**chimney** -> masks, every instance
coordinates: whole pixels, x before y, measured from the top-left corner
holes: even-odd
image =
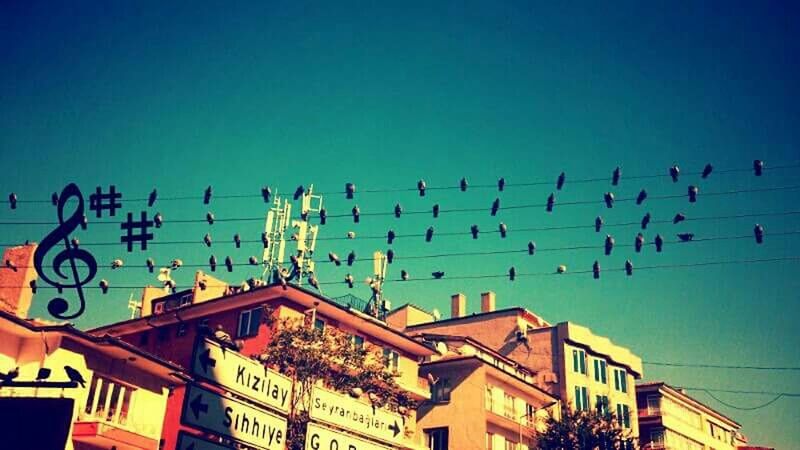
[[[488,291],[481,294],[481,312],[484,313],[491,312],[495,311],[496,307],[496,294],[492,291]]]
[[[451,296],[451,318],[455,318],[462,317],[466,315],[466,297],[463,293],[458,293]]]
[[[30,283],[38,277],[36,270],[33,266],[33,255],[37,247],[36,243],[7,248],[0,263],[0,298],[0,310],[6,311],[21,318],[27,318],[33,295]]]

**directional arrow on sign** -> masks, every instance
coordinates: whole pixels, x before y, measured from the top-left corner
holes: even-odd
[[[195,417],[198,421],[199,419],[200,412],[208,413],[208,404],[202,403],[202,394],[198,394],[190,403],[190,407]]]
[[[396,420],[393,425],[389,425],[388,428],[394,432],[393,437],[395,437],[399,434],[401,430]]]
[[[216,360],[210,357],[210,349],[206,349],[205,351],[200,354],[199,359],[202,366],[204,372],[207,373],[209,367],[216,367]]]

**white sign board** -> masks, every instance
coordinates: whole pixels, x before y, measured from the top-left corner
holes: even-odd
[[[229,398],[197,386],[188,385],[181,419],[181,423],[212,433],[237,440],[249,445],[270,450],[284,450],[287,430],[287,423],[286,419],[272,414],[262,409],[251,406],[241,401]]]
[[[320,387],[314,387],[312,394],[312,401],[310,413],[310,418],[323,422],[329,423],[345,429],[351,430],[357,433],[391,443],[400,444],[404,443],[404,420],[401,415],[379,408],[375,408],[371,405]]]
[[[309,422],[306,434],[305,450],[392,450],[388,447],[382,446],[356,437],[331,430]]]
[[[212,442],[196,437],[182,431],[179,435],[177,450],[228,450],[236,448],[232,446],[225,446],[221,444]]]
[[[289,411],[291,396],[292,382],[290,378],[270,369],[266,369],[259,363],[243,356],[238,352],[224,348],[214,342],[203,339],[195,349],[192,362],[192,370],[195,375],[205,379],[243,396],[271,407],[285,414]]]

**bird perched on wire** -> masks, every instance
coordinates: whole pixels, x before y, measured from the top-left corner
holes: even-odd
[[[754,231],[754,236],[757,243],[758,244],[762,244],[763,242],[764,232],[764,228],[761,224],[756,224],[753,231]]]
[[[641,252],[644,242],[644,237],[642,233],[638,233],[635,239],[635,250],[637,253]]]
[[[354,223],[359,223],[360,219],[360,208],[357,206],[359,205],[355,205],[352,210],[352,214]]]
[[[505,223],[501,222],[499,225],[499,230],[501,237],[502,238],[506,238],[507,232],[507,226]]]
[[[203,241],[207,247],[211,247],[212,241],[211,237],[209,233],[206,233],[203,239]]]
[[[208,224],[213,225],[215,218],[214,214],[211,212],[207,212],[206,219],[208,223]]]
[[[347,238],[350,239],[355,239],[356,235],[356,233],[352,231],[348,231],[346,235]]]
[[[336,253],[330,252],[329,252],[328,256],[330,261],[333,262],[336,266],[340,266],[341,264],[340,258],[339,257]]]
[[[446,272],[440,271],[434,271],[436,272],[432,272],[432,276],[436,279],[440,279],[444,277],[445,273]]]
[[[402,213],[402,206],[398,203],[397,203],[394,208],[394,214],[396,218],[400,218]]]
[[[68,365],[65,365],[64,368],[66,374],[70,381],[76,383],[82,387],[86,387],[86,382],[82,375],[80,371]]]
[[[107,294],[109,287],[109,283],[107,280],[103,279],[101,279],[99,283],[99,286],[103,294]]]
[[[237,232],[233,237],[233,241],[235,245],[236,248],[240,248],[241,246],[241,238],[239,234]]]
[[[57,206],[58,205],[59,197],[57,192],[53,192],[51,196],[51,202],[53,206]]]
[[[348,287],[352,289],[354,285],[354,277],[350,274],[349,273],[345,276],[344,280]]]
[[[270,187],[268,186],[263,186],[261,189],[261,193],[263,200],[265,203],[269,203],[271,198],[272,192]]]
[[[157,212],[153,218],[153,221],[156,228],[160,228],[162,226],[163,222],[163,217],[161,213]]]
[[[248,262],[250,265],[254,265],[254,266],[259,264],[258,258],[255,256],[251,256],[248,258]]]
[[[595,231],[599,233],[604,223],[604,221],[602,217],[601,216],[597,216],[595,219]]]
[[[209,185],[204,192],[203,203],[205,204],[209,204],[212,194],[212,186]]]
[[[648,195],[646,190],[644,189],[642,189],[638,195],[636,199],[636,203],[637,205],[641,205],[647,197]]]
[[[409,275],[407,271],[405,270],[401,270],[401,279],[402,281],[406,281],[409,279]]]
[[[610,255],[612,251],[615,244],[615,240],[614,239],[611,235],[607,235],[605,241],[604,247],[605,251],[605,255]]]
[[[593,274],[593,278],[595,279],[599,279],[601,270],[600,265],[598,260],[595,260],[592,267]]]
[[[612,185],[616,186],[619,182],[621,175],[621,169],[618,165],[614,170],[612,174]]]
[[[19,271],[18,270],[17,266],[9,259],[6,259],[5,262],[5,266],[15,272]]]
[[[607,208],[613,208],[614,200],[615,202],[615,197],[613,193],[611,192],[606,192],[604,195],[604,200]]]
[[[504,178],[502,177],[498,179],[498,191],[504,191],[504,188],[506,183]]]
[[[681,234],[677,234],[677,236],[681,241],[686,242],[693,240],[694,236],[694,234],[692,233],[679,233]]]
[[[646,229],[651,220],[651,215],[648,211],[643,217],[641,221],[641,227],[642,229]]]
[[[261,236],[261,240],[263,245],[263,248],[268,248],[269,246],[269,240],[268,236],[266,232],[262,232]]]
[[[171,261],[171,268],[174,270],[178,269],[178,268],[182,267],[183,263],[184,262],[180,259],[176,258]]]
[[[689,186],[688,187],[688,194],[689,202],[691,203],[695,203],[697,199],[697,196],[699,192],[699,188],[697,186],[691,185]]]
[[[625,269],[627,276],[631,276],[633,273],[633,265],[631,261],[630,260],[626,260],[625,265]]]
[[[419,192],[419,196],[421,197],[425,196],[426,187],[426,183],[424,180],[420,179],[417,184],[417,188]]]
[[[516,271],[514,266],[510,267],[508,273],[509,279],[510,281],[514,281],[516,276]]]
[[[562,264],[563,265],[558,265],[556,269],[556,273],[561,274],[563,274],[567,272],[567,266]]]
[[[212,272],[216,271],[217,265],[217,260],[215,256],[213,255],[211,255],[209,259],[209,263],[210,269]]]
[[[348,254],[347,259],[347,264],[348,266],[352,266],[356,259],[356,253],[353,251],[352,251]]]
[[[438,203],[436,204],[434,204],[432,208],[432,213],[434,218],[438,218],[440,209],[440,207]]]
[[[662,236],[659,234],[657,234],[654,239],[654,243],[656,248],[657,253],[662,251],[663,244],[664,242]]]
[[[236,346],[230,334],[226,332],[221,324],[218,324],[213,334],[213,339],[223,346],[233,350],[237,350]]]
[[[755,176],[761,176],[763,171],[764,165],[764,161],[760,160],[754,160],[753,165],[754,172]]]
[[[465,177],[461,177],[463,178],[460,181],[460,189],[463,193],[464,192],[467,190],[468,185],[467,181]]]
[[[51,374],[51,369],[42,367],[43,368],[39,368],[35,379],[37,381],[42,381],[48,379]]]
[[[226,256],[225,262],[226,268],[228,272],[232,272],[233,270],[233,261],[231,257],[230,256]]]
[[[673,182],[677,182],[679,178],[680,170],[680,169],[677,165],[673,165],[669,170],[669,173],[673,181]]]
[[[530,240],[527,246],[529,255],[534,255],[536,250],[536,246],[535,242],[531,241]]]
[[[11,382],[19,376],[19,367],[15,367],[15,368],[4,374],[0,372],[0,385],[5,384]]]
[[[395,257],[394,252],[392,249],[388,249],[386,253],[386,257],[388,265],[393,263],[394,255]]]
[[[151,192],[148,197],[148,207],[152,207],[156,201],[157,199],[157,189],[154,188]]]
[[[554,205],[555,201],[555,197],[553,192],[548,196],[546,204],[546,211],[548,212],[552,212]]]
[[[295,201],[299,199],[304,195],[305,191],[305,189],[303,185],[299,185],[296,189],[293,195],[293,198]]]
[[[673,220],[673,224],[676,224],[686,220],[686,216],[682,213],[678,213],[674,216]]]
[[[426,231],[425,238],[426,242],[431,242],[434,233],[434,229],[431,225]]]
[[[33,294],[36,294],[37,292],[37,284],[36,279],[32,279],[31,281],[30,279],[29,285]]]
[[[71,240],[71,244],[73,248],[77,249],[79,247],[80,243],[79,239],[77,238],[72,238]]]
[[[500,200],[498,196],[493,202],[491,208],[491,214],[492,216],[496,216],[498,211],[500,207]]]
[[[116,269],[121,267],[125,264],[124,263],[121,259],[114,259],[111,263],[111,269]]]
[[[390,229],[387,233],[387,242],[390,246],[393,242],[393,241],[396,237],[396,235],[394,231]]]
[[[309,285],[313,287],[317,290],[320,290],[320,286],[318,281],[314,275],[312,274],[311,274],[308,279]]]
[[[473,239],[478,239],[479,229],[477,225],[475,224],[473,224],[470,229],[471,234]]]
[[[565,172],[561,172],[557,179],[557,185],[556,183],[557,190],[561,190],[563,188],[565,181]]]
[[[708,178],[708,176],[712,173],[713,169],[713,168],[712,164],[709,163],[708,165],[707,163],[703,170],[701,176],[704,179]]]
[[[321,208],[319,212],[320,225],[325,225],[327,221],[327,211],[325,208]]]
[[[346,198],[349,199],[353,199],[356,188],[355,184],[349,182],[345,184],[345,190]]]

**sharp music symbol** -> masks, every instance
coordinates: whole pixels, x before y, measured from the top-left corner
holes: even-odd
[[[96,217],[98,218],[102,217],[102,210],[109,210],[109,216],[115,216],[116,209],[121,208],[122,204],[116,201],[122,198],[122,194],[117,192],[115,185],[110,185],[108,193],[102,193],[101,187],[96,187],[96,192],[90,195],[90,210],[96,211]]]
[[[153,221],[147,219],[147,212],[141,211],[141,221],[134,221],[132,213],[128,213],[127,217],[127,221],[120,224],[121,229],[127,231],[127,235],[121,235],[121,243],[127,243],[127,251],[132,253],[133,247],[133,243],[137,241],[141,243],[140,250],[147,250],[147,241],[154,239],[153,238],[153,234],[147,232],[148,227],[152,227],[154,225]],[[139,234],[134,234],[134,228],[139,228]]]

